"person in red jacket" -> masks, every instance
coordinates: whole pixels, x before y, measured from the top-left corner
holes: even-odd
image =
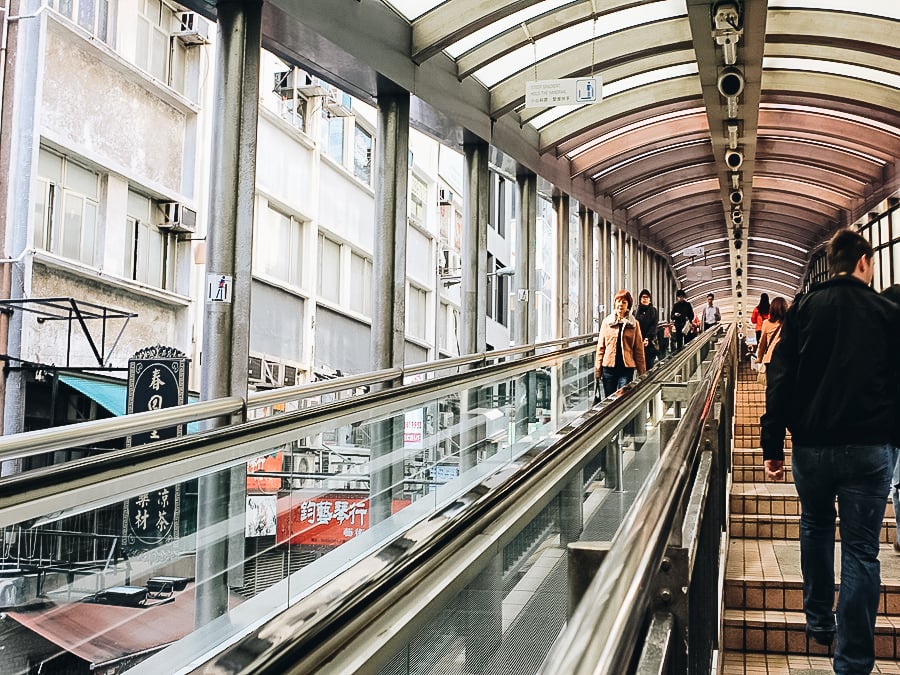
[[[763,323],[769,316],[770,308],[770,301],[767,293],[762,293],[760,297],[760,303],[752,310],[751,321],[755,327],[757,345],[759,345]]]

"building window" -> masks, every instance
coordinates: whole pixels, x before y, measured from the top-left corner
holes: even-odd
[[[371,260],[355,252],[351,252],[350,287],[350,309],[371,317],[373,292],[373,264]]]
[[[301,262],[303,258],[303,222],[268,205],[259,210],[259,221],[254,233],[254,242],[255,246],[253,260],[255,268],[261,273],[295,286],[302,286]]]
[[[108,0],[48,0],[48,6],[75,23],[95,37],[108,44],[113,45],[115,41],[114,28],[115,2]]]
[[[161,229],[156,225],[162,220],[162,210],[158,203],[129,189],[126,222],[126,250],[125,271],[128,278],[154,287],[168,289],[174,288],[176,243],[174,234]]]
[[[340,303],[341,253],[341,245],[320,234],[318,241],[319,246],[318,257],[318,280],[317,289],[319,296],[323,299],[336,303]]]
[[[407,312],[406,323],[407,321],[406,331],[409,336],[424,340],[426,336],[427,300],[428,294],[425,290],[409,285],[408,290]]]
[[[322,112],[322,125],[321,150],[328,156],[337,162],[343,164],[344,132],[344,118],[333,116],[323,107]]]
[[[419,225],[424,226],[426,218],[426,212],[425,207],[427,196],[427,183],[414,174],[410,174],[409,181],[409,190],[408,215],[411,220]],[[448,239],[445,234],[444,239]],[[442,226],[442,234],[444,234]]]
[[[136,34],[135,59],[136,65],[158,80],[183,92],[186,56],[186,48],[180,41],[172,39],[171,34],[178,20],[173,10],[160,0],[138,0],[139,11]]]
[[[373,146],[373,136],[357,124],[355,127],[354,148],[354,175],[367,185],[371,185],[371,170]]]
[[[61,256],[93,265],[98,223],[98,210],[100,178],[99,174],[46,149],[40,148],[35,205],[35,247],[50,251]]]

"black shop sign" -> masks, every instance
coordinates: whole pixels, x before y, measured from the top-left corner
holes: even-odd
[[[161,409],[186,404],[188,400],[188,374],[190,361],[185,354],[174,348],[158,345],[140,350],[128,361],[129,369],[126,409],[128,414]],[[184,424],[168,427],[164,427],[128,437],[126,445],[129,447],[180,436],[184,434]]]

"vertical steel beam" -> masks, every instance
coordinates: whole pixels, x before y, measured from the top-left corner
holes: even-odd
[[[375,370],[403,366],[405,349],[405,324],[408,168],[410,94],[386,82],[380,85],[377,103],[377,128],[378,148],[375,158],[375,223],[374,268],[375,285],[371,348],[371,361]],[[374,524],[390,517],[393,494],[404,478],[402,457],[397,461],[385,462],[370,474],[370,522]],[[403,415],[375,423],[372,435],[371,459],[374,466],[379,458],[390,456],[394,451],[402,449]]]
[[[594,212],[580,204],[579,211],[580,253],[579,298],[579,333],[584,334],[592,331],[593,326],[594,300],[593,271],[594,266],[593,255],[593,233]]]
[[[553,194],[553,209],[555,214],[556,222],[555,280],[553,309],[554,313],[554,338],[561,338],[570,336],[569,323],[569,208],[570,204],[568,194]]]
[[[217,3],[218,26],[213,117],[214,135],[218,140],[212,149],[207,240],[207,274],[231,279],[230,302],[208,300],[205,304],[201,395],[204,401],[231,395],[246,396],[247,388],[251,278],[251,250],[255,188],[262,4],[259,0],[231,1]],[[200,477],[198,488],[198,538],[196,568],[197,584],[195,625],[201,626],[226,612],[228,605],[228,571],[231,567],[241,576],[243,557],[243,526],[238,533],[236,524],[243,522],[245,482],[243,469]],[[219,419],[209,424],[213,426],[227,422]]]
[[[465,213],[462,248],[461,293],[462,333],[460,337],[460,354],[482,353],[485,349],[487,301],[486,293],[487,271],[487,230],[490,201],[490,176],[488,160],[489,146],[485,141],[464,144],[466,179],[464,195]]]

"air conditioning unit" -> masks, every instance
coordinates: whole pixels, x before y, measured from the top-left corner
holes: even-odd
[[[209,43],[209,23],[195,12],[183,12],[179,14],[179,29],[173,33],[173,37],[177,38],[184,44],[188,46],[193,46],[205,44]]]
[[[330,117],[351,117],[353,114],[350,109],[350,100],[348,96],[344,95],[339,100],[337,91],[330,91],[325,99],[324,106],[327,112]]]
[[[288,386],[293,386],[297,384],[298,369],[297,367],[285,364],[283,370],[283,385],[287,387]]]
[[[447,189],[442,188],[438,190],[438,199],[439,205],[448,205],[452,204],[454,196],[452,192]]]
[[[326,96],[328,92],[327,86],[317,78],[297,68],[293,68],[286,71],[275,72],[273,78],[273,91],[282,96],[292,96],[295,91],[307,97],[320,96]]]
[[[251,356],[248,362],[248,382],[252,385],[263,381],[263,358]]]
[[[263,385],[269,387],[282,387],[282,364],[277,362],[264,360],[263,363]]]
[[[163,221],[158,227],[168,229],[176,233],[194,233],[196,226],[196,212],[180,203],[175,202],[161,203],[163,214]]]

